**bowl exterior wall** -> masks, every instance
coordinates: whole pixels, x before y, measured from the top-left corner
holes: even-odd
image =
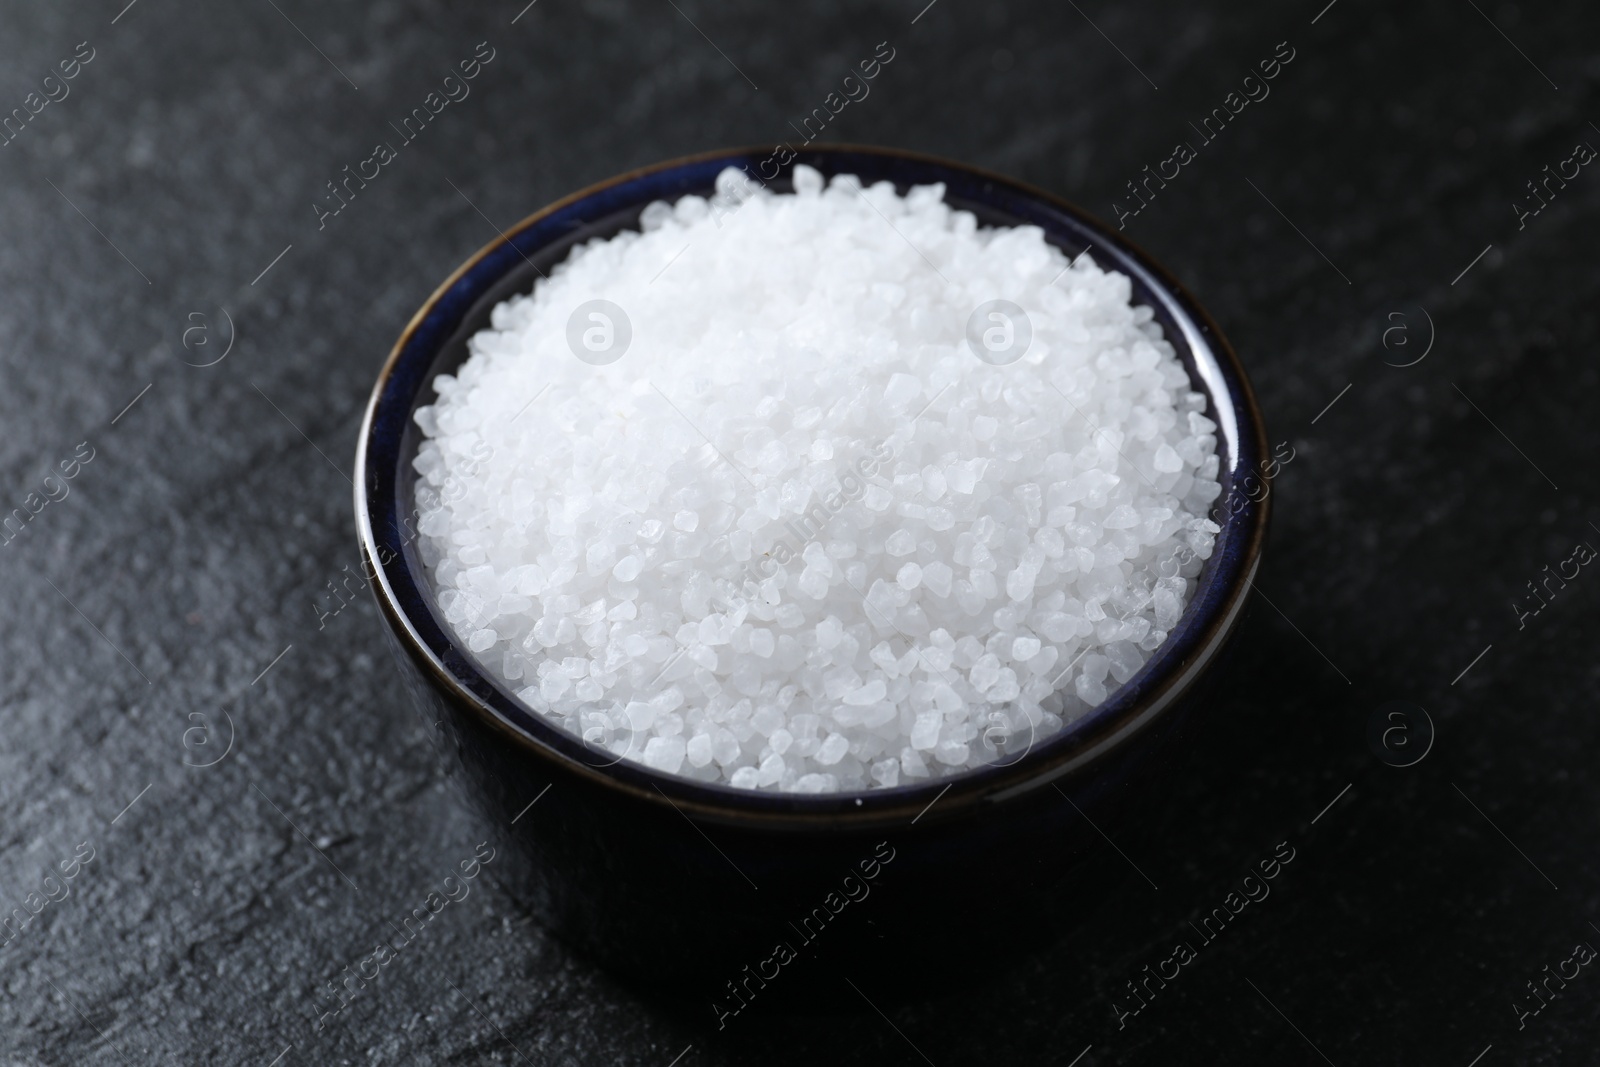
[[[531,772],[525,753],[494,724],[435,680],[433,668],[385,628],[414,708],[432,733],[443,768],[493,829],[508,858],[495,861],[502,885],[562,940],[612,969],[696,1003],[736,1005],[725,984],[749,981],[743,968],[771,976],[778,945],[851,975],[870,974],[909,988],[959,966],[990,964],[1078,926],[1120,886],[1132,887],[1141,877],[1118,866],[1114,883],[1084,875],[1082,860],[1151,808],[1159,806],[1163,780],[1182,754],[1182,737],[1207,702],[1208,675],[1112,758],[1063,777],[1050,787],[943,814],[937,802],[913,822],[867,830],[824,819],[777,834],[764,827],[694,823],[675,809],[616,791],[554,763]]]

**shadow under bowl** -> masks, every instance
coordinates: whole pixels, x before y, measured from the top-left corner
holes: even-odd
[[[1204,702],[1201,688],[1240,619],[1261,554],[1269,508],[1247,484],[1267,462],[1263,422],[1238,358],[1204,310],[1149,256],[1081,209],[1037,189],[960,164],[896,150],[841,146],[807,148],[780,165],[764,150],[729,150],[663,163],[605,181],[531,215],[472,257],[433,294],[405,329],[379,376],[358,441],[355,511],[363,556],[407,687],[447,758],[508,846],[501,879],[550,929],[586,953],[673,996],[716,998],[718,1014],[753,999],[785,970],[869,966],[902,978],[940,973],[1024,941],[1031,916],[1093,907],[1115,889],[1073,878],[1080,860],[1142,803],[1159,804],[1159,775],[1176,732]],[[1216,422],[1222,493],[1213,517],[1222,527],[1181,620],[1140,671],[1091,712],[1007,763],[892,789],[813,795],[752,792],[665,775],[598,750],[531,711],[465,649],[442,618],[416,547],[413,460],[421,437],[411,414],[432,399],[432,378],[457,369],[497,302],[525,292],[580,242],[634,228],[648,203],[711,194],[719,171],[739,166],[777,191],[788,191],[795,164],[898,187],[944,182],[948,204],[974,213],[982,225],[1033,225],[1070,257],[1089,249],[1100,266],[1131,278],[1134,303],[1151,308]]]

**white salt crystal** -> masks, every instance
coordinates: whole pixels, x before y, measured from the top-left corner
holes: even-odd
[[[974,664],[969,673],[969,679],[974,688],[980,692],[984,692],[993,686],[999,678],[1000,665],[997,657],[992,654],[985,654]]]
[[[1081,674],[1075,679],[1074,687],[1080,699],[1091,706],[1104,702],[1108,693],[1103,684],[1099,681]]]
[[[886,686],[883,679],[878,678],[845,694],[842,699],[844,704],[858,706],[870,705],[882,700],[886,693]]]
[[[1184,465],[1182,460],[1172,446],[1163,442],[1156,451],[1152,459],[1152,466],[1154,470],[1165,473],[1170,473],[1182,470]]]
[[[913,375],[902,373],[892,375],[884,392],[884,400],[891,408],[902,409],[906,407],[922,393],[922,383]]]
[[[832,733],[823,742],[816,754],[816,761],[825,766],[831,766],[838,763],[847,754],[849,747],[849,741],[842,733]]]
[[[1032,595],[1034,589],[1035,573],[1027,569],[1019,567],[1008,574],[1006,581],[1006,593],[1012,599],[1018,601],[1025,600]]]
[[[651,768],[671,774],[677,773],[685,758],[687,746],[682,737],[652,737],[645,744],[642,761]]]
[[[782,778],[787,768],[784,758],[778,754],[774,753],[762,760],[758,770],[757,779],[757,784],[761,786],[769,786],[777,784]]]
[[[1144,663],[1144,657],[1133,643],[1126,640],[1119,640],[1106,645],[1106,655],[1111,673],[1119,683],[1128,681]]]
[[[885,550],[892,556],[902,557],[910,554],[916,550],[916,542],[914,536],[906,530],[900,529],[889,535],[885,542]]]
[[[891,758],[876,762],[871,765],[871,777],[876,785],[886,788],[891,788],[898,784],[900,769],[899,760]]]
[[[740,754],[740,745],[737,737],[730,731],[723,729],[718,729],[712,737],[712,757],[720,767],[726,768],[737,760]]]
[[[923,584],[938,597],[943,598],[948,596],[952,586],[953,572],[947,564],[941,561],[936,561],[921,569],[921,576]]]
[[[582,244],[531,293],[499,304],[457,373],[436,378],[437,400],[415,412],[424,437],[413,465],[434,493],[419,493],[419,541],[447,626],[534,709],[656,770],[752,788],[820,792],[894,787],[979,766],[998,752],[980,736],[990,723],[1029,724],[1039,740],[1082,716],[1135,674],[1178,622],[1219,530],[1202,517],[1220,493],[1216,425],[1148,310],[1129,304],[1130,282],[1082,257],[1074,267],[1034,229],[988,230],[943,204],[941,186],[908,194],[795,168],[796,196],[775,195],[726,171],[717,189],[739,208],[736,224],[698,196],[646,209],[639,232]],[[965,337],[968,300],[1003,296],[1024,309],[1033,336],[1027,358],[999,367],[975,359]],[[596,364],[567,348],[567,321],[584,302],[603,296],[626,315],[633,346],[612,363]],[[539,417],[510,417],[538,397]]]

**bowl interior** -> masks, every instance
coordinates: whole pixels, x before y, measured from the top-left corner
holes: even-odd
[[[695,801],[780,810],[844,811],[866,800],[914,800],[956,783],[977,782],[1044,764],[1118,726],[1171,685],[1174,677],[1218,639],[1224,616],[1233,611],[1257,550],[1264,517],[1263,504],[1246,498],[1227,514],[1182,618],[1142,668],[1095,709],[1014,759],[921,783],[865,792],[810,795],[760,793],[660,774],[630,761],[617,762],[530,710],[458,643],[434,603],[431,580],[417,552],[414,458],[422,435],[411,416],[416,407],[433,401],[432,379],[455,370],[467,357],[467,339],[487,326],[495,304],[528,290],[578,243],[634,227],[644,206],[690,194],[711,196],[716,175],[730,165],[764,177],[776,165],[765,151],[733,151],[664,165],[602,183],[531,217],[485,249],[434,295],[402,338],[375,393],[362,441],[360,515],[388,591],[414,638],[438,671],[535,744],[637,788],[658,788]],[[1036,225],[1069,257],[1088,251],[1102,268],[1124,272],[1132,281],[1134,304],[1150,306],[1198,390],[1208,395],[1207,416],[1216,421],[1222,502],[1237,497],[1235,485],[1255,472],[1264,447],[1263,432],[1237,361],[1205,314],[1166,273],[1125,240],[1081,211],[1022,185],[944,161],[879,150],[844,148],[801,150],[764,185],[787,193],[794,163],[812,165],[825,175],[854,174],[867,184],[887,179],[903,194],[911,185],[945,182],[947,203],[973,213],[983,226]]]

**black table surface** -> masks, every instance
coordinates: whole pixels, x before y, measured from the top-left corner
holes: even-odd
[[[1600,389],[1595,259],[1600,173],[1582,164],[1600,142],[1600,63],[1592,4],[1326,3],[977,4],[962,0],[719,9],[698,0],[498,0],[494,3],[97,0],[9,6],[0,51],[0,114],[10,113],[0,183],[0,508],[32,510],[63,461],[75,476],[0,548],[0,896],[14,924],[0,933],[0,1064],[359,1064],[1126,1063],[1538,1064],[1595,1062],[1597,978],[1578,962],[1600,939],[1595,633],[1600,584],[1574,547],[1600,544]],[[1121,831],[1090,863],[1107,896],[1083,935],[928,998],[863,987],[857,1008],[715,1022],[600,970],[547,934],[490,866],[406,954],[320,1030],[317,992],[363,956],[486,837],[406,705],[369,596],[336,602],[330,588],[357,572],[349,477],[359,417],[378,368],[410,314],[450,270],[512,221],[577,188],[634,167],[709,148],[783,141],[884,41],[895,57],[823,136],[934,152],[1026,179],[1115,220],[1192,288],[1239,348],[1288,464],[1271,485],[1276,513],[1259,591],[1203,732],[1152,819]],[[312,206],[473,54],[492,57],[446,110],[335,217]],[[1129,989],[1263,860],[1287,849],[1294,860],[1178,977],[1137,1001]],[[995,899],[949,917],[952,936],[1026,937],[1031,920]],[[1195,156],[1138,200],[1127,184],[1163,170],[1182,141]],[[1217,106],[1239,111],[1214,137],[1199,128]]]

